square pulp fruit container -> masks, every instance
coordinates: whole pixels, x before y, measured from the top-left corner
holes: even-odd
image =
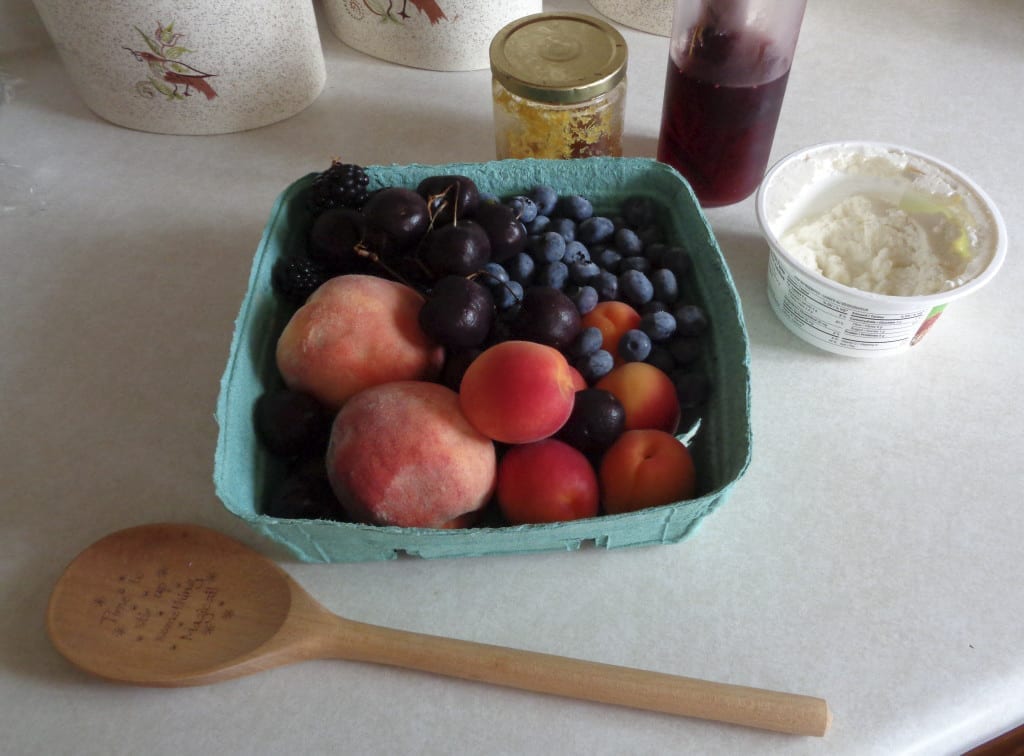
[[[303,201],[314,174],[303,177],[284,190],[276,202],[254,258],[247,291],[238,316],[216,411],[219,430],[214,473],[216,492],[228,510],[305,562],[352,562],[392,559],[404,554],[426,558],[457,557],[578,549],[588,543],[607,548],[677,543],[687,537],[707,514],[720,505],[746,470],[751,454],[749,344],[735,287],[714,236],[687,183],[673,169],[650,159],[591,158],[580,160],[506,160],[493,162],[369,167],[371,189],[394,185],[415,188],[422,179],[434,175],[464,175],[474,179],[481,191],[504,197],[527,192],[537,184],[549,184],[561,194],[580,194],[591,199],[598,213],[612,214],[626,197],[642,194],[656,201],[667,240],[690,250],[694,268],[680,286],[684,297],[705,307],[711,324],[703,339],[701,364],[714,386],[702,410],[699,429],[689,443],[698,473],[699,498],[633,512],[550,524],[439,530],[315,520],[278,519],[262,514],[263,503],[284,473],[283,465],[262,449],[254,433],[253,406],[263,392],[281,384],[274,360],[276,340],[291,313],[277,303],[271,287],[271,270],[278,257],[302,252],[311,219]]]

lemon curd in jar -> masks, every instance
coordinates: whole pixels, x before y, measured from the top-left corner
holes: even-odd
[[[563,13],[543,13],[525,17],[504,27],[491,43],[492,89],[497,158],[576,158],[596,156],[621,156],[625,106],[627,49],[624,39],[610,24],[585,14]]]

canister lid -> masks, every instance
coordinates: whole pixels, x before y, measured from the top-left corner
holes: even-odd
[[[546,12],[526,16],[508,24],[495,35],[490,46],[491,75],[509,91],[524,98],[549,103],[575,103],[590,99],[614,88],[625,77],[627,60],[627,45],[621,34],[606,21],[585,14]]]

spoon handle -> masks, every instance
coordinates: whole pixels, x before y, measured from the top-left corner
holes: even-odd
[[[793,734],[823,736],[831,724],[832,715],[825,699],[666,674],[387,628],[343,619],[339,634],[335,636],[334,655],[351,660],[371,662],[543,693],[715,721]]]

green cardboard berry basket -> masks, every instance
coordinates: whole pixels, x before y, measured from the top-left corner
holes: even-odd
[[[303,199],[315,173],[303,177],[284,190],[275,203],[253,262],[247,291],[238,316],[215,413],[219,428],[214,474],[216,493],[228,510],[264,536],[286,547],[297,559],[306,562],[351,562],[393,559],[402,554],[425,558],[477,556],[578,549],[586,543],[605,548],[679,543],[694,531],[700,522],[724,501],[749,464],[751,453],[749,344],[734,283],[712,232],[688,184],[673,169],[650,159],[591,158],[579,160],[509,160],[493,162],[369,167],[372,188],[398,185],[415,188],[423,178],[443,173],[470,176],[481,190],[503,197],[526,192],[537,184],[549,184],[561,194],[579,193],[591,199],[598,211],[610,213],[629,195],[647,195],[658,201],[669,242],[684,245],[691,253],[694,271],[680,284],[685,296],[703,305],[710,317],[710,331],[703,341],[702,367],[713,382],[712,393],[702,409],[699,429],[689,442],[698,472],[699,498],[634,512],[553,524],[438,530],[312,520],[279,519],[262,514],[263,502],[284,473],[283,466],[260,447],[253,428],[253,406],[260,393],[281,383],[274,362],[275,343],[290,314],[276,302],[271,287],[271,270],[277,258],[301,250],[311,220]]]

